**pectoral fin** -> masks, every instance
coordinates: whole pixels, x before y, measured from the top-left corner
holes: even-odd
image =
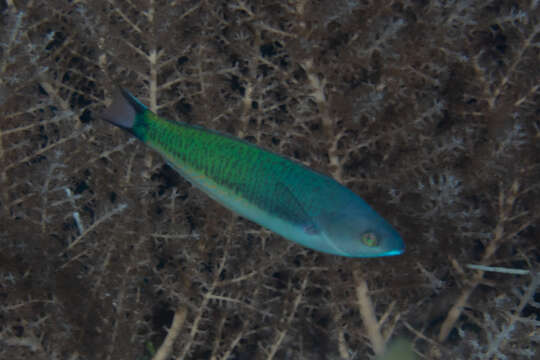
[[[274,200],[277,213],[282,215],[288,220],[303,227],[304,231],[310,235],[319,233],[319,229],[311,217],[304,208],[301,203],[287,185],[277,181],[275,191],[273,195],[277,200]]]

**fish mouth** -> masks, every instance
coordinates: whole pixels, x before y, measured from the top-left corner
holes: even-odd
[[[404,248],[400,249],[396,249],[390,250],[381,254],[380,256],[393,256],[400,255],[404,253]]]
[[[405,244],[403,240],[401,239],[399,239],[397,246],[393,247],[391,247],[386,251],[380,254],[382,255],[379,256],[394,256],[403,254],[405,251]]]
[[[336,243],[324,230],[321,235],[324,239],[326,244],[326,250],[322,250],[325,252],[340,256],[355,258],[373,258],[391,256],[395,256],[403,254],[405,250],[405,244],[401,237],[394,238],[391,243],[377,250],[371,252],[369,251],[359,251],[355,248],[348,248]]]

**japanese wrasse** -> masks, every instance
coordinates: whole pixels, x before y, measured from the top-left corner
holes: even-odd
[[[120,89],[112,104],[102,115],[105,120],[129,132],[163,156],[170,166],[190,182],[218,202],[236,213],[267,228],[289,240],[318,251],[349,257],[376,257],[402,254],[404,250],[403,240],[397,232],[360,197],[331,178],[308,168],[299,163],[232,136],[180,122],[174,122],[157,116],[126,90]]]

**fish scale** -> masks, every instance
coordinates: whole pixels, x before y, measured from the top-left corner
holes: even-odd
[[[142,114],[135,124],[148,131],[141,131],[134,126],[133,132],[143,134],[140,138],[151,147],[164,155],[175,168],[181,168],[193,178],[210,180],[220,187],[222,192],[234,195],[240,199],[251,203],[262,210],[280,215],[284,220],[298,222],[294,215],[286,210],[295,207],[290,204],[286,204],[284,197],[277,194],[280,190],[275,184],[281,183],[295,189],[305,189],[296,193],[298,197],[310,189],[310,182],[305,179],[304,184],[298,184],[298,178],[291,177],[293,181],[289,181],[291,169],[287,160],[275,154],[263,151],[249,143],[230,138],[203,128],[195,128],[180,124],[174,124],[167,120],[153,116],[147,117]]]
[[[299,163],[243,140],[198,126],[167,120],[156,115],[125,90],[121,90],[110,107],[103,115],[104,119],[130,132],[163,156],[168,164],[194,185],[227,208],[293,241],[316,250],[338,255],[354,257],[370,257],[396,255],[404,251],[403,241],[397,232],[360,197],[328,176],[310,169]]]

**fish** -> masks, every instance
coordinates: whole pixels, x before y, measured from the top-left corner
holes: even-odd
[[[169,165],[194,186],[225,207],[291,241],[317,251],[345,257],[362,258],[389,256],[402,254],[405,249],[404,241],[396,230],[358,195],[329,176],[309,168],[298,162],[239,138],[199,126],[166,119],[157,115],[124,88],[118,88],[112,103],[101,115],[102,119],[128,132],[161,155]]]

